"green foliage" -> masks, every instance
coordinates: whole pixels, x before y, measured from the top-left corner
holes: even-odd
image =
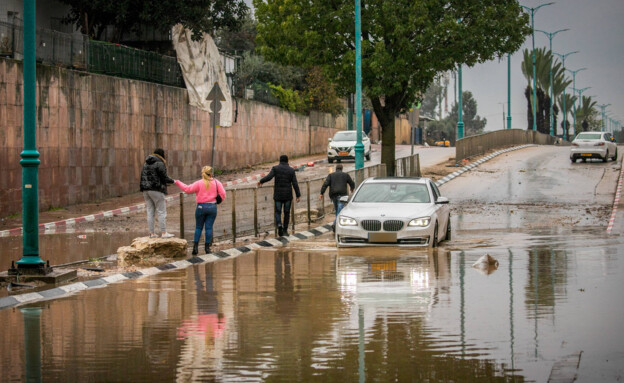
[[[211,34],[220,29],[235,30],[240,28],[244,16],[248,13],[249,9],[243,0],[198,0],[190,1],[168,0],[119,0],[115,1],[105,0],[58,0],[70,6],[70,11],[63,20],[68,23],[76,24],[81,31],[92,38],[99,39],[104,29],[109,25],[115,27],[115,42],[119,42],[124,32],[133,32],[140,35],[141,26],[149,25],[163,32],[169,31],[173,25],[180,23],[193,31],[193,38],[199,39],[204,32]]]
[[[305,100],[303,96],[297,91],[292,89],[284,89],[281,85],[277,85],[269,84],[272,93],[279,101],[281,107],[289,111],[304,114],[307,110]]]
[[[488,120],[477,115],[477,103],[470,91],[464,91],[462,94],[462,120],[464,124],[465,137],[483,133],[484,128]],[[458,104],[454,104],[450,113],[447,118],[451,122],[453,126],[456,126],[458,121]]]
[[[274,63],[266,61],[263,57],[249,52],[245,52],[242,57],[241,65],[237,74],[238,83],[242,88],[256,81],[281,85],[285,88],[289,88],[299,90],[305,89],[305,73],[303,69],[293,66],[284,66]]]
[[[444,94],[445,87],[441,83],[439,77],[429,86],[424,94],[421,104],[420,113],[425,116],[432,118],[436,118],[436,109],[440,104]]]
[[[307,88],[305,95],[309,108],[309,109],[329,113],[336,115],[342,113],[343,109],[343,106],[338,96],[334,85],[328,81],[322,71],[318,66],[311,69],[306,78]]]
[[[243,52],[252,52],[255,50],[256,28],[256,22],[252,15],[248,13],[245,16],[242,21],[241,28],[237,30],[222,29],[216,32],[215,41],[220,50],[236,54],[243,54]]]
[[[460,64],[471,66],[517,50],[530,32],[528,18],[516,0],[479,0],[469,1],[429,0],[425,1],[403,0],[370,0],[362,8],[362,84],[364,92],[371,102],[382,127],[382,159],[389,167],[389,175],[394,174],[394,116],[407,110],[422,95],[439,72],[453,70]],[[255,13],[258,20],[257,50],[266,58],[286,65],[321,66],[342,96],[355,90],[354,5],[353,1],[341,0],[330,2],[318,0],[254,0]]]

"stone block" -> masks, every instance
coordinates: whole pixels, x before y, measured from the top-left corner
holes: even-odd
[[[158,238],[140,237],[134,239],[131,245],[118,248],[117,252],[119,264],[132,264],[146,266],[163,263],[168,259],[184,257],[187,255],[187,250],[188,244],[186,240],[177,238]]]

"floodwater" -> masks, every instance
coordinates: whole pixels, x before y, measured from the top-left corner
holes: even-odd
[[[572,355],[580,356],[578,382],[620,381],[624,373],[624,247],[619,236],[605,237],[603,228],[576,230],[558,230],[526,232],[489,232],[486,241],[476,232],[455,232],[455,240],[434,251],[390,248],[376,249],[335,249],[329,235],[280,249],[267,249],[216,262],[81,292],[67,298],[0,311],[2,348],[0,355],[2,381],[122,381],[143,382],[166,381],[308,381],[331,382],[444,381],[547,381],[554,365]],[[499,261],[498,269],[485,271],[471,267],[486,252]]]

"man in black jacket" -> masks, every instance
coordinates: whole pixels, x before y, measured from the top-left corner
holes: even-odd
[[[297,180],[295,171],[292,167],[288,165],[288,157],[285,155],[280,155],[280,163],[272,168],[269,174],[258,181],[258,188],[275,177],[274,186],[275,216],[275,220],[277,227],[279,236],[288,235],[288,227],[290,216],[290,212],[292,201],[292,189],[294,189],[296,197],[298,203],[301,195]],[[281,218],[282,208],[284,211],[283,227]]]
[[[348,195],[347,184],[350,188],[352,193],[355,188],[355,184],[349,174],[342,171],[344,166],[341,164],[336,165],[336,171],[328,175],[321,188],[319,199],[323,200],[325,191],[329,186],[329,196],[333,202],[336,214],[336,218],[332,226],[335,231],[336,220],[340,211],[345,206],[339,201],[340,197]]]
[[[171,184],[175,182],[167,174],[166,163],[164,149],[158,148],[153,151],[155,152],[146,158],[143,168],[141,172],[140,189],[143,193],[146,204],[147,216],[150,238],[158,237],[154,228],[154,213],[157,212],[160,229],[162,238],[169,238],[174,236],[166,232],[166,205],[165,196],[167,193],[167,184]]]

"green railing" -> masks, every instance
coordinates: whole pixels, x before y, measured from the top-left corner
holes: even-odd
[[[165,56],[153,52],[141,50],[116,44],[91,40],[89,43],[88,63],[87,70],[92,73],[98,73],[153,82],[174,86],[184,87],[184,83],[180,67],[175,57]]]

